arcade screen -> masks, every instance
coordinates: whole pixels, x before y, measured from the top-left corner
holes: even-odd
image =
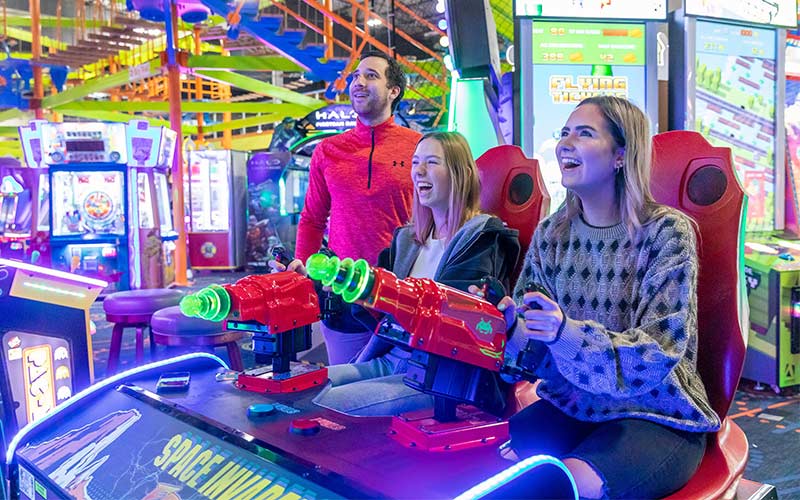
[[[153,211],[152,196],[150,188],[150,184],[146,173],[142,172],[137,172],[136,176],[139,223],[139,229],[151,229],[155,227],[155,215]]]
[[[723,1],[715,0],[686,0],[685,7],[685,14],[692,16],[710,17],[750,23],[767,24],[775,26],[795,28],[797,24],[797,0],[727,0]]]
[[[192,231],[230,231],[230,216],[229,211],[231,191],[232,187],[229,181],[229,172],[232,167],[228,151],[209,151],[191,152],[189,162],[189,187]]]
[[[515,14],[519,16],[573,18],[618,19],[665,20],[667,13],[667,0],[517,0]]]
[[[154,179],[156,195],[156,199],[159,213],[160,230],[162,237],[174,231],[170,201],[170,192],[166,174],[159,172],[154,172]]]
[[[698,20],[696,24],[696,100],[695,129],[702,133],[712,144],[731,148],[735,170],[749,198],[746,231],[772,231],[775,227],[775,161],[776,37],[774,30]]]
[[[784,116],[787,140],[786,144],[790,164],[786,171],[790,177],[789,189],[793,189],[795,205],[795,213],[800,215],[800,208],[798,204],[800,192],[800,36],[796,32],[787,34],[786,59],[786,106]]]
[[[120,171],[52,171],[53,226],[52,231],[53,236],[118,235],[125,235],[125,191],[124,173]]]
[[[540,163],[544,180],[551,197],[551,212],[555,211],[564,200],[566,193],[561,184],[561,176],[555,154],[555,147],[560,135],[560,131],[576,104],[588,97],[596,95],[613,95],[629,99],[640,107],[645,106],[645,24],[630,24],[555,22],[535,21],[533,25],[533,85],[534,130],[534,156]]]
[[[68,342],[64,339],[45,336],[23,331],[8,330],[2,336],[3,355],[2,359],[13,399],[18,403],[15,413],[17,423],[20,428],[46,414],[58,404],[72,396],[73,390],[70,350]]]

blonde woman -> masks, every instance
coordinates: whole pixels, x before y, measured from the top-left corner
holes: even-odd
[[[505,312],[512,333],[504,358],[511,364],[530,339],[540,399],[516,415],[510,421],[511,441],[504,455],[528,456],[542,452],[561,457],[575,477],[582,498],[661,498],[679,489],[692,477],[704,454],[707,432],[718,430],[721,421],[711,407],[697,371],[696,243],[692,221],[677,211],[656,203],[649,192],[651,139],[646,114],[625,99],[603,96],[583,100],[568,118],[556,148],[567,197],[561,208],[537,227],[513,296],[502,299],[498,307]],[[520,481],[508,495],[522,495],[528,498],[553,495],[542,487],[548,483],[532,475]],[[529,282],[542,286],[547,293],[525,291]]]
[[[391,246],[379,263],[400,277],[428,278],[464,290],[487,276],[492,276],[507,284],[516,265],[520,249],[516,231],[503,226],[502,220],[479,212],[479,180],[476,166],[465,138],[457,132],[433,132],[422,137],[413,156],[411,174],[414,187],[412,223],[395,231]],[[425,407],[432,406],[432,397],[405,386],[402,379],[407,367],[409,352],[373,337],[352,364],[329,366],[330,385],[315,399],[316,404],[349,414],[363,416],[392,415]]]

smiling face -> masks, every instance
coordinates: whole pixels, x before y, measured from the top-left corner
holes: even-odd
[[[399,95],[400,89],[395,86],[389,89],[386,74],[389,62],[379,57],[365,57],[359,64],[352,76],[349,91],[352,105],[362,122],[368,125],[376,125],[381,123],[391,116],[391,103]]]
[[[421,141],[418,145],[413,156],[411,173],[416,195],[421,205],[430,208],[435,215],[444,216],[448,211],[450,204],[450,195],[452,183],[450,172],[444,158],[445,154],[443,146],[437,139],[428,138]]]
[[[575,108],[561,131],[561,137],[556,147],[556,152],[562,176],[562,186],[572,190],[580,198],[603,196],[613,201],[614,197],[616,168],[621,165],[624,157],[624,149],[616,144],[600,108],[594,104],[586,104]]]

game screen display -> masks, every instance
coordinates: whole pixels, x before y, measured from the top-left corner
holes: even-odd
[[[797,24],[797,0],[727,0],[723,1],[715,0],[685,0],[685,14],[693,16],[710,17],[728,20],[795,28]]]
[[[12,395],[14,400],[19,403],[15,413],[18,425],[21,427],[43,416],[58,404],[72,396],[73,390],[69,344],[65,339],[50,337],[28,332],[9,330],[2,335],[3,361],[7,371]]]
[[[123,171],[54,171],[52,175],[53,205],[53,236],[104,235],[126,235],[125,221],[124,192],[125,187]]]
[[[714,146],[731,147],[735,171],[748,197],[748,207],[746,231],[772,231],[775,227],[775,162],[776,36],[774,30],[697,20],[696,26],[696,82],[695,129],[704,135]]]
[[[612,95],[628,99],[640,107],[645,107],[646,81],[644,24],[576,23],[536,21],[533,25],[533,85],[534,131],[534,157],[539,161],[545,183],[551,198],[551,212],[555,211],[565,199],[566,192],[561,183],[561,176],[555,153],[555,147],[560,137],[560,131],[576,104],[588,97],[596,95]]]
[[[516,0],[516,16],[574,18],[616,19],[665,20],[667,12],[667,0]]]

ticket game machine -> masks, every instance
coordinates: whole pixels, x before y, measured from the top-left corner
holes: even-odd
[[[39,207],[36,202],[38,176],[35,169],[28,169],[21,165],[16,160],[9,158],[2,158],[0,162],[0,257],[21,260],[29,259],[30,252],[29,248],[33,236],[32,231]]]
[[[47,122],[39,120],[19,128],[20,141],[23,149],[24,163],[23,168],[11,174],[16,177],[18,173],[23,188],[30,191],[31,204],[30,209],[30,218],[25,217],[23,222],[14,232],[13,236],[5,234],[10,240],[10,246],[21,246],[25,256],[21,256],[18,250],[3,256],[28,261],[33,260],[42,265],[50,265],[50,249],[49,244],[50,222],[50,194],[49,175],[46,162],[42,159],[41,125]]]
[[[127,145],[129,156],[130,181],[132,186],[136,185],[136,196],[131,198],[138,216],[138,224],[133,230],[131,260],[131,288],[163,288],[175,282],[175,263],[174,258],[178,234],[173,226],[168,176],[174,160],[177,133],[165,127],[153,127],[143,120],[133,120],[127,126]]]
[[[2,347],[0,354],[0,411],[5,438],[10,439],[18,429],[46,414],[56,406],[94,382],[92,352],[89,325],[89,308],[106,284],[102,281],[16,261],[0,258],[0,340]],[[0,449],[6,444],[0,438]]]
[[[50,164],[51,207],[51,232],[52,264],[54,268],[106,280],[109,284],[107,293],[130,288],[129,258],[127,152],[125,123],[81,123],[47,123],[42,125],[43,158]]]
[[[245,265],[245,233],[247,220],[246,179],[247,156],[245,152],[226,150],[201,150],[188,153],[188,172],[185,176],[187,198],[190,218],[190,227],[188,233],[188,248],[190,265],[194,269],[236,269]]]
[[[750,312],[748,350],[742,377],[771,386],[775,390],[800,383],[800,325],[796,325],[800,313],[800,286],[800,251],[800,245],[784,238],[785,214],[786,131],[784,118],[787,87],[783,85],[786,63],[786,32],[782,27],[795,27],[797,23],[796,0],[761,2],[742,0],[715,4],[694,0],[687,0],[685,7],[670,14],[670,128],[698,130],[715,146],[730,147],[738,178],[748,196],[744,266]]]
[[[166,243],[161,236],[162,227],[171,227],[169,215],[169,202],[164,169],[171,165],[175,146],[174,137],[162,127],[145,127],[147,122],[135,121],[129,124],[93,122],[69,123],[45,123],[42,128],[45,161],[49,162],[52,212],[51,225],[52,264],[54,268],[109,281],[106,293],[133,288],[152,288],[168,285],[162,266],[172,258],[163,254],[172,237],[168,233]]]
[[[515,61],[519,61],[515,73],[515,85],[519,90],[514,123],[516,140],[527,156],[536,158],[539,162],[547,189],[552,198],[551,212],[557,210],[566,197],[555,153],[555,146],[560,137],[560,130],[579,101],[594,95],[612,95],[628,99],[646,111],[651,120],[651,130],[658,130],[657,22],[666,20],[667,10],[666,0],[622,0],[606,1],[518,0],[515,4]]]

